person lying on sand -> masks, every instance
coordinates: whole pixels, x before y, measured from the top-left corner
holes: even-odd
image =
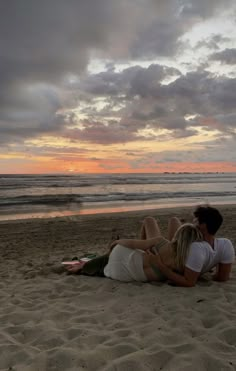
[[[168,227],[168,237],[172,240],[170,241],[161,236],[159,227],[155,219],[151,217],[146,217],[143,222],[141,230],[141,239],[121,239],[112,242],[109,253],[100,257],[96,258],[85,264],[82,268],[78,265],[68,266],[67,270],[72,273],[78,273],[88,275],[96,275],[103,276],[125,282],[138,281],[142,282],[159,281],[167,280],[153,261],[153,254],[158,253],[164,263],[171,271],[176,270],[183,274],[186,259],[191,245],[194,241],[202,241],[202,236],[197,227],[192,224],[188,223],[178,226],[175,218],[170,219]]]
[[[179,286],[191,287],[195,285],[200,275],[211,270],[213,267],[217,267],[217,272],[213,279],[220,281],[228,281],[235,256],[234,248],[229,240],[224,238],[215,238],[215,234],[221,226],[223,219],[218,210],[209,206],[198,206],[194,213],[195,219],[195,226],[190,224],[185,224],[181,226],[181,222],[176,218],[170,218],[168,228],[168,235],[169,241],[162,237],[156,221],[151,217],[146,217],[142,225],[141,236],[142,240],[127,240],[125,239],[114,241],[111,246],[111,253],[95,259],[85,264],[83,268],[72,266],[67,267],[67,270],[72,273],[78,273],[90,275],[100,275],[127,282],[132,281],[161,281],[167,278]]]
[[[205,206],[198,206],[194,212],[194,223],[203,236],[203,241],[196,241],[191,244],[185,264],[183,275],[173,272],[165,263],[160,254],[152,255],[150,262],[156,266],[168,279],[181,286],[191,287],[195,285],[201,274],[211,271],[216,266],[216,273],[212,279],[222,282],[226,281],[230,278],[230,274],[232,269],[232,265],[235,259],[235,251],[231,241],[225,238],[216,238],[215,235],[219,229],[223,221],[223,217],[217,209],[207,205]],[[181,223],[176,218],[176,224]]]

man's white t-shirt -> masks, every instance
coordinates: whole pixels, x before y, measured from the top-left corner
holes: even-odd
[[[205,273],[209,271],[219,263],[225,264],[229,264],[234,262],[235,258],[235,251],[231,241],[225,238],[215,238],[214,243],[214,250],[209,243],[205,241],[199,242],[195,242],[191,244],[189,254],[185,266],[193,271],[198,272]]]

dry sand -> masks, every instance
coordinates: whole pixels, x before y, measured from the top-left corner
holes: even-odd
[[[236,370],[236,270],[234,266],[232,278],[228,283],[214,283],[208,277],[202,278],[194,288],[184,288],[161,284],[121,283],[104,278],[88,277],[54,273],[53,269],[64,258],[79,256],[85,252],[104,252],[110,240],[118,235],[122,237],[136,237],[144,215],[154,215],[158,217],[165,232],[168,215],[177,215],[189,220],[191,208],[175,209],[75,217],[44,220],[0,222],[0,248],[1,254],[0,265],[0,370],[17,371],[73,371],[77,370],[138,371],[152,370],[191,371],[217,371]],[[219,235],[230,238],[235,246],[236,238],[235,222],[236,218],[236,206],[220,207],[225,218],[224,224]]]

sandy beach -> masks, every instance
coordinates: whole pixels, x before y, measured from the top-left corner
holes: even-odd
[[[79,370],[100,371],[146,371],[150,370],[187,371],[219,371],[236,370],[236,267],[234,266],[231,280],[226,283],[213,282],[208,275],[204,276],[194,288],[184,288],[163,284],[122,283],[105,278],[70,275],[56,272],[62,260],[92,252],[100,254],[106,251],[109,242],[118,236],[129,238],[138,237],[142,219],[148,215],[156,216],[165,235],[168,216],[178,216],[187,221],[191,218],[191,207],[173,209],[129,212],[120,214],[104,214],[48,219],[36,219],[20,221],[5,221],[0,223],[0,248],[1,254],[0,265],[0,370],[15,371],[75,371]],[[224,223],[218,235],[229,238],[236,246],[236,205],[219,206],[224,218]]]

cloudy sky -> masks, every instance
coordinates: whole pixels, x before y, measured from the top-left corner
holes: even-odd
[[[107,172],[217,171],[236,171],[236,2],[231,0],[23,0],[0,0],[0,173]]]

